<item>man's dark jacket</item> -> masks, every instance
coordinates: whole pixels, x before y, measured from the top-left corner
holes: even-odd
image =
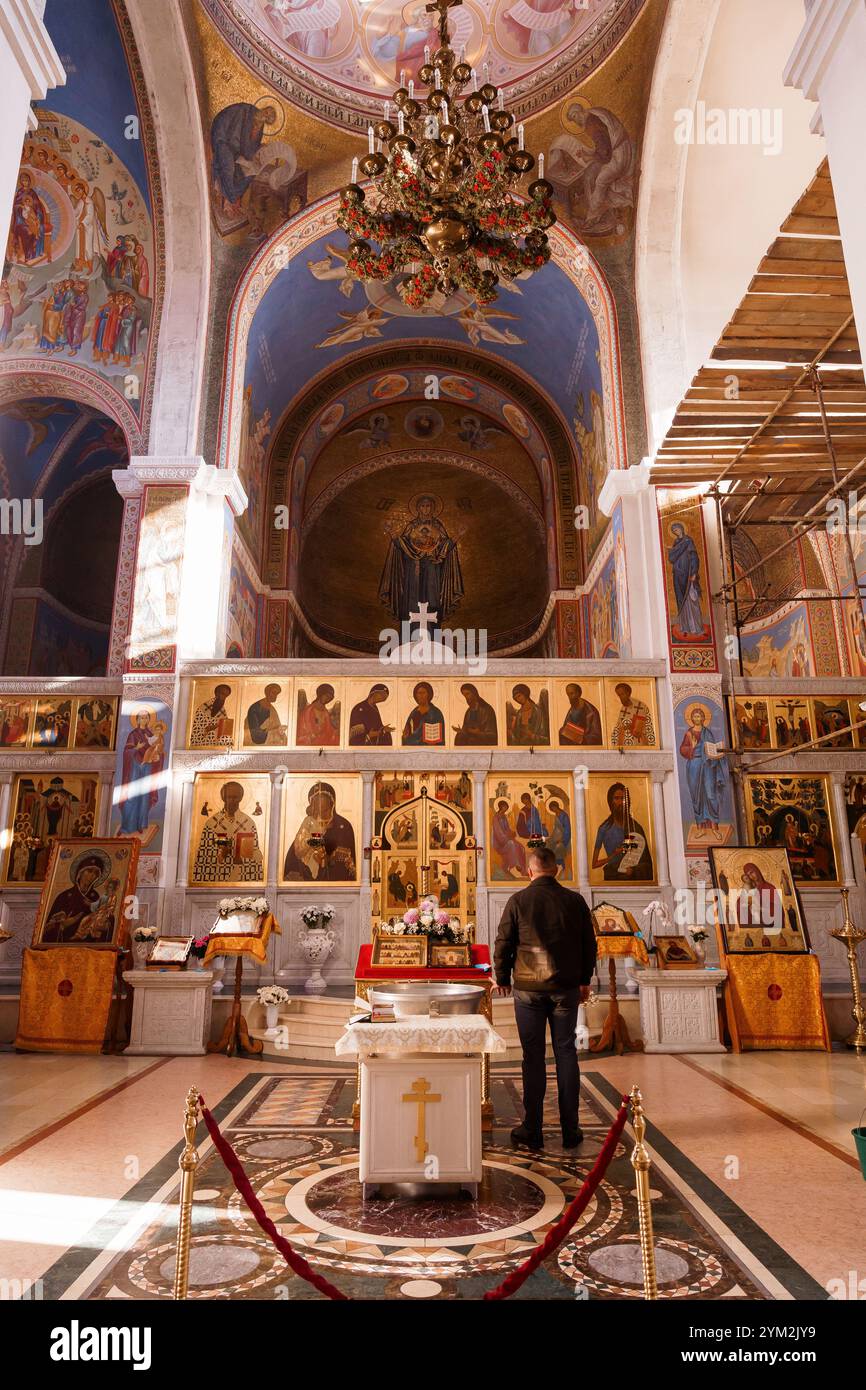
[[[590,983],[596,960],[596,943],[589,909],[581,894],[564,888],[552,875],[537,876],[527,888],[514,894],[507,903],[498,929],[494,955],[494,973],[497,984],[524,990],[551,992],[575,988]]]

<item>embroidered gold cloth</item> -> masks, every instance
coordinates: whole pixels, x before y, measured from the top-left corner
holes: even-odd
[[[117,955],[116,951],[69,945],[40,950],[26,947],[23,956],[18,1028],[14,1045],[22,1050],[94,1053],[102,1052],[108,1030]]]
[[[246,955],[261,964],[266,963],[268,942],[271,932],[281,934],[280,928],[272,913],[268,913],[262,919],[260,932],[255,935],[245,933],[212,935],[209,940],[203,963],[205,969],[215,957]]]
[[[635,961],[646,966],[649,962],[648,950],[643,939],[629,935],[623,935],[597,936],[596,941],[598,959],[609,957],[633,957]]]
[[[723,964],[728,972],[726,999],[729,1025],[735,1049],[748,1050],[775,1049],[802,1050],[809,1049],[830,1050],[830,1040],[822,1003],[820,971],[817,959],[814,955],[767,954],[728,955]]]

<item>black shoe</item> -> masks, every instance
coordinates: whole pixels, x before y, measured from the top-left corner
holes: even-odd
[[[562,1141],[564,1149],[573,1149],[578,1147],[584,1142],[584,1135],[582,1129],[578,1126],[575,1130],[567,1134],[563,1132],[563,1139]]]
[[[511,1131],[511,1139],[513,1144],[518,1147],[523,1147],[533,1151],[538,1151],[543,1150],[544,1146],[542,1135],[531,1135],[525,1126],[521,1125]]]

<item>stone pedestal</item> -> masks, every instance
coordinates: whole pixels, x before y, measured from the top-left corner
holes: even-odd
[[[210,1030],[213,974],[209,971],[165,971],[133,970],[124,973],[124,979],[134,992],[130,1044],[125,1050],[125,1055],[204,1055]]]
[[[726,1051],[720,1036],[716,989],[728,976],[724,970],[695,969],[674,971],[648,970],[639,975],[641,1021],[645,1053],[718,1053]]]

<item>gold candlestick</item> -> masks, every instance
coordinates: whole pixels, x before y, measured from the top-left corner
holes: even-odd
[[[856,955],[858,946],[866,939],[866,931],[857,928],[850,916],[848,904],[849,889],[843,888],[841,892],[843,903],[844,921],[842,927],[830,931],[830,935],[846,945],[852,989],[853,1003],[852,1015],[856,1024],[855,1031],[845,1041],[847,1046],[856,1048],[858,1052],[866,1049],[866,1010],[864,1010]]]

